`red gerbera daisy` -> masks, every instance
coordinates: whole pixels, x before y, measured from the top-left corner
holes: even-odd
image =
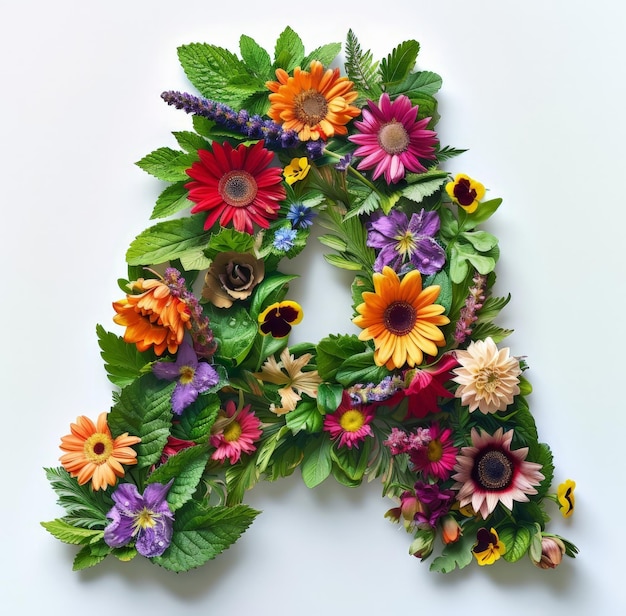
[[[231,222],[236,230],[253,234],[253,223],[262,228],[269,228],[269,219],[275,219],[280,206],[279,201],[285,198],[286,194],[282,182],[282,169],[278,167],[270,167],[274,156],[261,141],[252,146],[241,144],[235,149],[227,142],[220,146],[217,142],[212,144],[212,151],[199,150],[200,161],[194,163],[186,172],[194,180],[184,185],[189,191],[188,198],[196,204],[190,213],[209,212],[204,225],[205,230],[211,228],[219,218],[220,225],[225,226]]]

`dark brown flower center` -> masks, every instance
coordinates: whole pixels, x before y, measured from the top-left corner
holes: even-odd
[[[311,127],[316,125],[325,118],[328,112],[328,104],[324,96],[318,91],[314,89],[310,89],[300,93],[294,97],[294,112],[298,120]]]
[[[489,490],[502,490],[508,488],[511,484],[514,472],[514,465],[510,458],[501,450],[489,450],[482,453],[477,457],[472,474],[472,478],[484,489]]]
[[[236,207],[246,207],[253,201],[256,196],[258,187],[255,179],[251,174],[244,170],[232,170],[221,177],[218,186],[218,192],[222,198],[228,205]]]
[[[413,305],[405,301],[395,301],[388,306],[385,311],[383,317],[385,328],[390,332],[398,336],[403,336],[412,331],[417,320],[417,310]]]
[[[377,137],[379,145],[386,152],[391,155],[397,154],[406,151],[410,143],[409,135],[401,122],[394,120],[382,126],[379,131]]]
[[[100,455],[104,452],[105,448],[105,445],[101,442],[96,442],[93,447],[93,451],[96,455]]]

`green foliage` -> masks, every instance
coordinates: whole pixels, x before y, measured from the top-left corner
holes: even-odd
[[[506,551],[502,557],[509,562],[515,562],[524,556],[527,552],[530,546],[534,530],[534,526],[529,527],[517,524],[518,525],[507,525],[499,528],[498,535],[501,542],[505,545]]]
[[[206,444],[210,437],[210,432],[220,409],[220,398],[215,394],[211,394],[210,391],[200,395],[197,400],[185,409],[184,413],[180,416],[176,427],[181,433],[180,438]],[[223,387],[229,383],[224,377],[225,371],[222,366],[216,366],[221,377],[218,387]]]
[[[441,555],[435,558],[430,566],[430,570],[442,573],[449,573],[457,568],[461,569],[472,563],[472,547],[475,541],[475,532],[466,526],[463,531],[463,534],[458,541],[447,545],[443,549]]]
[[[186,172],[198,158],[197,152],[188,153],[172,149],[168,147],[161,147],[147,155],[135,164],[143,170],[160,180],[170,182],[189,181],[189,177]]]
[[[304,457],[301,466],[302,477],[304,482],[307,487],[312,488],[320,484],[330,475],[332,466],[331,457],[331,443],[327,434],[322,434],[311,437],[304,449]]]
[[[378,72],[379,63],[373,60],[373,56],[370,50],[363,52],[356,36],[352,30],[349,30],[347,37],[345,49],[346,60],[345,61],[345,70],[348,77],[355,85],[363,97],[377,100],[382,92],[381,83],[381,78]]]
[[[323,417],[314,401],[304,401],[299,403],[295,409],[287,414],[286,419],[286,425],[294,434],[302,430],[312,434],[318,432],[322,429],[323,421]]]
[[[101,356],[105,363],[108,379],[118,387],[123,388],[131,383],[142,374],[144,367],[155,359],[153,351],[139,352],[135,345],[126,343],[123,338],[107,331],[100,325],[96,325],[96,331],[101,352]]]
[[[153,219],[166,218],[184,209],[189,208],[193,205],[188,199],[188,191],[184,186],[186,182],[183,180],[167,186],[158,197],[154,208],[150,218]]]
[[[241,305],[235,305],[229,310],[219,309],[207,303],[205,313],[209,318],[214,335],[218,342],[218,355],[222,364],[229,366],[237,366],[245,359],[254,343],[258,333],[258,324]]]
[[[206,507],[194,501],[190,501],[177,512],[174,524],[174,532],[170,546],[163,555],[152,559],[157,564],[171,571],[180,572],[199,567],[215,557],[233,544],[250,525],[259,512],[245,505]]]
[[[320,377],[325,381],[333,381],[343,361],[365,350],[366,345],[354,335],[335,335],[331,334],[319,342],[317,346],[317,367]]]
[[[381,79],[386,88],[403,82],[408,76],[415,64],[420,47],[418,42],[414,40],[408,40],[399,45],[385,58],[381,61],[380,68]]]
[[[85,528],[77,527],[68,523],[62,519],[55,519],[54,521],[48,522],[41,522],[42,526],[55,537],[64,543],[76,545],[87,545],[99,540],[103,537],[103,530],[93,530]]]

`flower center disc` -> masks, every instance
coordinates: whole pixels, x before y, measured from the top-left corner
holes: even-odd
[[[410,140],[407,132],[402,123],[393,120],[382,126],[379,131],[377,136],[380,147],[388,153],[392,155],[404,152],[410,144]]]
[[[430,462],[437,462],[442,459],[443,448],[440,439],[434,439],[429,442],[427,448],[427,457]]]
[[[296,117],[303,123],[313,127],[325,118],[328,112],[328,105],[324,96],[316,90],[312,89],[301,93],[294,98],[294,109]]]
[[[387,330],[398,336],[404,336],[413,330],[417,319],[417,312],[414,306],[407,302],[403,301],[397,301],[390,304],[384,312],[384,323]]]
[[[357,410],[353,409],[347,411],[342,415],[340,420],[340,424],[343,429],[348,432],[356,432],[363,426],[365,422],[363,414]]]
[[[223,433],[223,437],[226,442],[230,442],[238,440],[242,433],[242,429],[238,421],[234,421],[225,428]]]
[[[485,369],[482,369],[476,378],[475,386],[478,391],[483,392],[492,393],[496,391],[498,387],[499,383],[499,377],[497,373],[491,370]]]
[[[498,490],[506,488],[510,485],[513,477],[513,465],[511,461],[502,451],[496,450],[492,450],[484,453],[480,458],[475,467],[477,477],[474,477],[480,485],[485,489],[494,490]]]
[[[253,201],[257,194],[258,187],[255,179],[251,174],[244,170],[232,170],[221,177],[218,186],[218,191],[223,200],[229,205],[235,207],[246,207]]]
[[[91,462],[98,465],[105,463],[110,456],[113,450],[113,442],[106,434],[96,433],[85,441],[84,448],[85,457]]]

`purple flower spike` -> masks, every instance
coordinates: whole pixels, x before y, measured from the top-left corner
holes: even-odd
[[[106,515],[111,521],[104,531],[104,541],[112,548],[122,547],[135,539],[135,546],[138,553],[148,558],[162,555],[169,546],[172,538],[174,517],[165,498],[172,484],[173,480],[166,484],[154,483],[147,486],[142,496],[134,484],[126,483],[119,486],[112,495],[114,506]]]
[[[425,275],[431,275],[439,271],[445,265],[445,252],[434,238],[439,229],[440,223],[437,212],[422,210],[418,213],[413,213],[409,222],[406,213],[394,209],[386,216],[381,214],[373,217],[368,226],[368,234],[367,245],[380,250],[374,265],[374,271],[381,272],[384,266],[389,266],[398,273],[402,273],[411,266]]]
[[[173,412],[180,416],[183,411],[197,399],[198,395],[219,382],[219,375],[211,365],[205,362],[200,362],[192,346],[185,341],[179,347],[176,362],[158,362],[153,365],[152,369],[157,378],[171,381],[178,379],[171,399]]]

